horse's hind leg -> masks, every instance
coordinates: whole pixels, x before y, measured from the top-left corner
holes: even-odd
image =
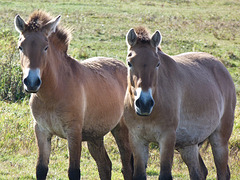
[[[217,171],[217,179],[220,180],[226,180],[230,179],[230,173],[228,165],[228,144],[226,141],[225,143],[221,142],[221,137],[218,136],[221,136],[217,133],[214,134],[210,136],[212,137],[209,138],[212,149],[213,154],[216,167]]]
[[[129,138],[129,133],[124,121],[123,118],[122,119],[116,127],[111,131],[115,139],[119,149],[121,157],[122,163],[122,172],[125,180],[130,180],[132,179],[133,171],[133,157],[132,152],[130,147]]]
[[[204,176],[203,174],[204,172],[203,172],[202,172],[205,166],[201,157],[199,153],[199,149],[198,145],[193,145],[191,146],[187,146],[180,149],[178,149],[184,162],[185,162],[187,166],[189,171],[190,177],[191,180],[202,180],[206,178],[204,173]],[[206,172],[205,170],[205,174]]]
[[[220,180],[226,180],[230,179],[230,171],[228,165],[228,141],[222,139],[220,132],[219,133],[217,129],[210,137],[209,139],[212,149],[213,154],[216,167],[217,171],[217,179]]]
[[[99,139],[90,141],[87,142],[88,148],[90,153],[96,162],[98,168],[100,179],[105,180],[111,180],[111,175],[112,165],[111,161],[108,156],[108,155],[104,146],[103,139],[103,138]]]
[[[215,163],[217,171],[217,179],[220,180],[229,180],[230,178],[230,172],[228,164],[228,142],[232,132],[234,118],[234,114],[232,109],[229,109],[229,111],[225,111],[225,112],[221,120],[221,122],[218,128],[213,132],[209,138],[210,145],[211,145]],[[231,108],[229,105],[228,108]]]

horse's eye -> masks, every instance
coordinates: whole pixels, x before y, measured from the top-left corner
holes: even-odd
[[[160,66],[160,62],[159,61],[156,67],[158,68]]]
[[[44,51],[47,51],[48,47],[47,45],[44,49]]]
[[[128,66],[131,67],[132,67],[132,65],[128,60]]]
[[[18,47],[21,52],[22,50],[24,49],[20,46]]]
[[[128,55],[128,57],[131,57],[132,55],[131,51]]]

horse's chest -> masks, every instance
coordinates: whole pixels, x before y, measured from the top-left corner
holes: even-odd
[[[153,124],[147,123],[138,123],[140,124],[135,124],[135,126],[130,129],[131,133],[134,135],[138,136],[138,138],[143,139],[149,142],[158,142],[160,137],[161,137],[162,132],[160,128],[159,130],[159,127],[154,126]]]
[[[33,110],[33,115],[36,122],[42,130],[47,131],[52,134],[59,136],[63,138],[67,138],[66,133],[64,129],[64,126],[61,115],[58,114],[54,111],[49,111],[45,110],[47,111],[40,113],[34,113],[34,111]]]

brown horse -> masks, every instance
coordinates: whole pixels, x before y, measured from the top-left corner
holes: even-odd
[[[128,137],[128,131],[122,117],[124,108],[124,98],[127,85],[127,68],[122,62],[109,58],[95,58],[89,59],[81,63],[68,56],[67,52],[69,41],[69,32],[58,26],[60,15],[53,20],[47,13],[40,11],[35,11],[30,17],[27,23],[18,15],[15,18],[15,24],[16,30],[20,33],[19,44],[21,65],[23,72],[23,76],[24,89],[31,94],[30,105],[31,111],[35,121],[35,130],[39,153],[36,169],[36,173],[37,179],[45,179],[47,175],[49,159],[51,147],[51,138],[54,135],[67,139],[69,151],[69,166],[68,173],[69,179],[80,179],[80,164],[81,148],[82,141],[87,141],[88,147],[91,154],[96,161],[101,179],[111,179],[111,162],[104,147],[103,140],[104,135],[111,131],[119,147],[123,166],[123,174],[125,179],[132,179],[131,152]]]
[[[234,111],[236,103],[236,97],[234,84],[229,73],[222,63],[209,54],[205,53],[186,53],[175,56],[169,56],[162,52],[159,46],[161,39],[161,34],[157,30],[150,38],[149,34],[145,28],[140,27],[135,30],[131,29],[127,35],[128,53],[127,57],[128,67],[128,87],[125,99],[125,109],[124,114],[126,122],[130,132],[130,139],[132,144],[134,157],[134,179],[146,179],[146,169],[148,157],[148,146],[149,142],[155,142],[159,144],[160,150],[161,169],[159,179],[172,179],[171,171],[174,152],[174,147],[178,150],[188,167],[191,179],[196,180],[205,179],[207,175],[207,170],[199,153],[199,145],[208,139],[211,145],[217,171],[217,178],[220,180],[230,179],[230,173],[228,165],[228,142],[232,131],[234,119]]]

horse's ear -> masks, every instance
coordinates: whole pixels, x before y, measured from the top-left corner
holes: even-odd
[[[58,24],[60,21],[61,16],[60,15],[55,18],[56,19],[51,20],[43,27],[43,31],[48,35],[46,36],[49,36],[56,31],[56,28]]]
[[[131,47],[135,45],[137,41],[137,36],[133,28],[131,28],[128,32],[126,36],[126,40],[127,44],[131,46]]]
[[[15,15],[14,21],[15,29],[20,33],[22,33],[25,29],[26,24],[24,20],[19,16],[21,15],[17,15],[16,17]]]
[[[152,36],[150,41],[151,45],[155,48],[158,47],[161,42],[162,38],[161,33],[158,31],[156,31]]]

